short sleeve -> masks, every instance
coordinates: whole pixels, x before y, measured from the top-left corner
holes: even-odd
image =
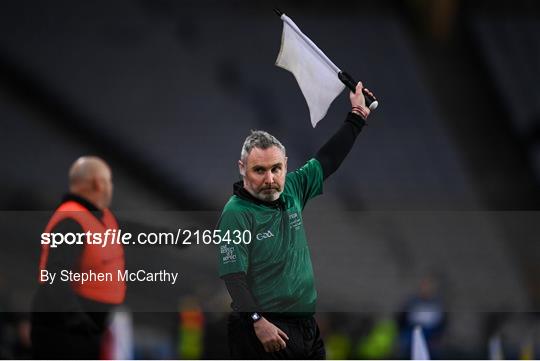
[[[287,174],[286,183],[285,187],[299,199],[304,207],[308,200],[323,193],[323,172],[319,161],[313,158],[307,162],[300,168],[293,172]]]
[[[245,212],[225,209],[219,221],[218,226],[222,240],[218,246],[219,270],[219,277],[232,273],[243,272],[247,273],[249,262],[249,252],[248,245],[243,242],[236,244],[225,241],[228,234],[230,240],[234,240],[234,231],[240,231],[251,230],[250,222]]]

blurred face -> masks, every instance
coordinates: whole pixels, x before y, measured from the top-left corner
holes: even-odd
[[[246,164],[239,160],[240,173],[243,174],[244,188],[255,197],[264,201],[273,201],[278,199],[284,188],[285,182],[287,159],[282,151],[278,147],[274,146],[266,149],[253,148],[246,159]]]
[[[109,208],[112,202],[113,190],[112,174],[110,169],[108,167],[101,172],[98,178],[99,192],[101,196],[101,206],[104,208]]]
[[[428,299],[434,296],[436,289],[435,283],[432,279],[428,278],[424,278],[421,282],[420,284],[420,288],[419,293],[422,298]]]

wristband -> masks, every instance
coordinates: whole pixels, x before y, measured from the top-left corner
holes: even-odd
[[[353,106],[351,112],[356,114],[360,116],[365,120],[366,120],[370,112],[366,108],[355,106]]]

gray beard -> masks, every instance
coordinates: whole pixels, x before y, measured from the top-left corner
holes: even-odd
[[[277,191],[271,194],[265,195],[264,196],[261,192],[257,195],[255,197],[261,200],[268,201],[274,201],[278,199],[279,199],[280,195],[281,195],[282,191]]]
[[[268,202],[271,202],[276,200],[279,199],[279,198],[283,191],[277,191],[271,194],[264,195],[262,192],[254,194],[252,191],[246,188],[251,195],[260,200]]]

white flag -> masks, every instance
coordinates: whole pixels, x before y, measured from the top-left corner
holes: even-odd
[[[429,352],[427,346],[422,330],[420,326],[416,326],[413,332],[412,345],[411,360],[430,360]]]
[[[109,326],[110,337],[109,348],[108,352],[104,355],[106,359],[119,360],[128,360],[134,358],[133,327],[131,313],[126,309],[120,308],[113,312],[111,322]]]
[[[501,339],[499,335],[495,335],[490,338],[488,346],[489,359],[492,360],[504,360],[504,356],[503,351]]]
[[[339,79],[337,75],[339,70],[311,40],[303,34],[293,21],[284,14],[280,16],[283,21],[283,31],[280,51],[276,61],[276,65],[290,71],[294,75],[305,98],[309,108],[311,121],[313,128],[325,116],[331,103],[343,90],[345,86]]]

